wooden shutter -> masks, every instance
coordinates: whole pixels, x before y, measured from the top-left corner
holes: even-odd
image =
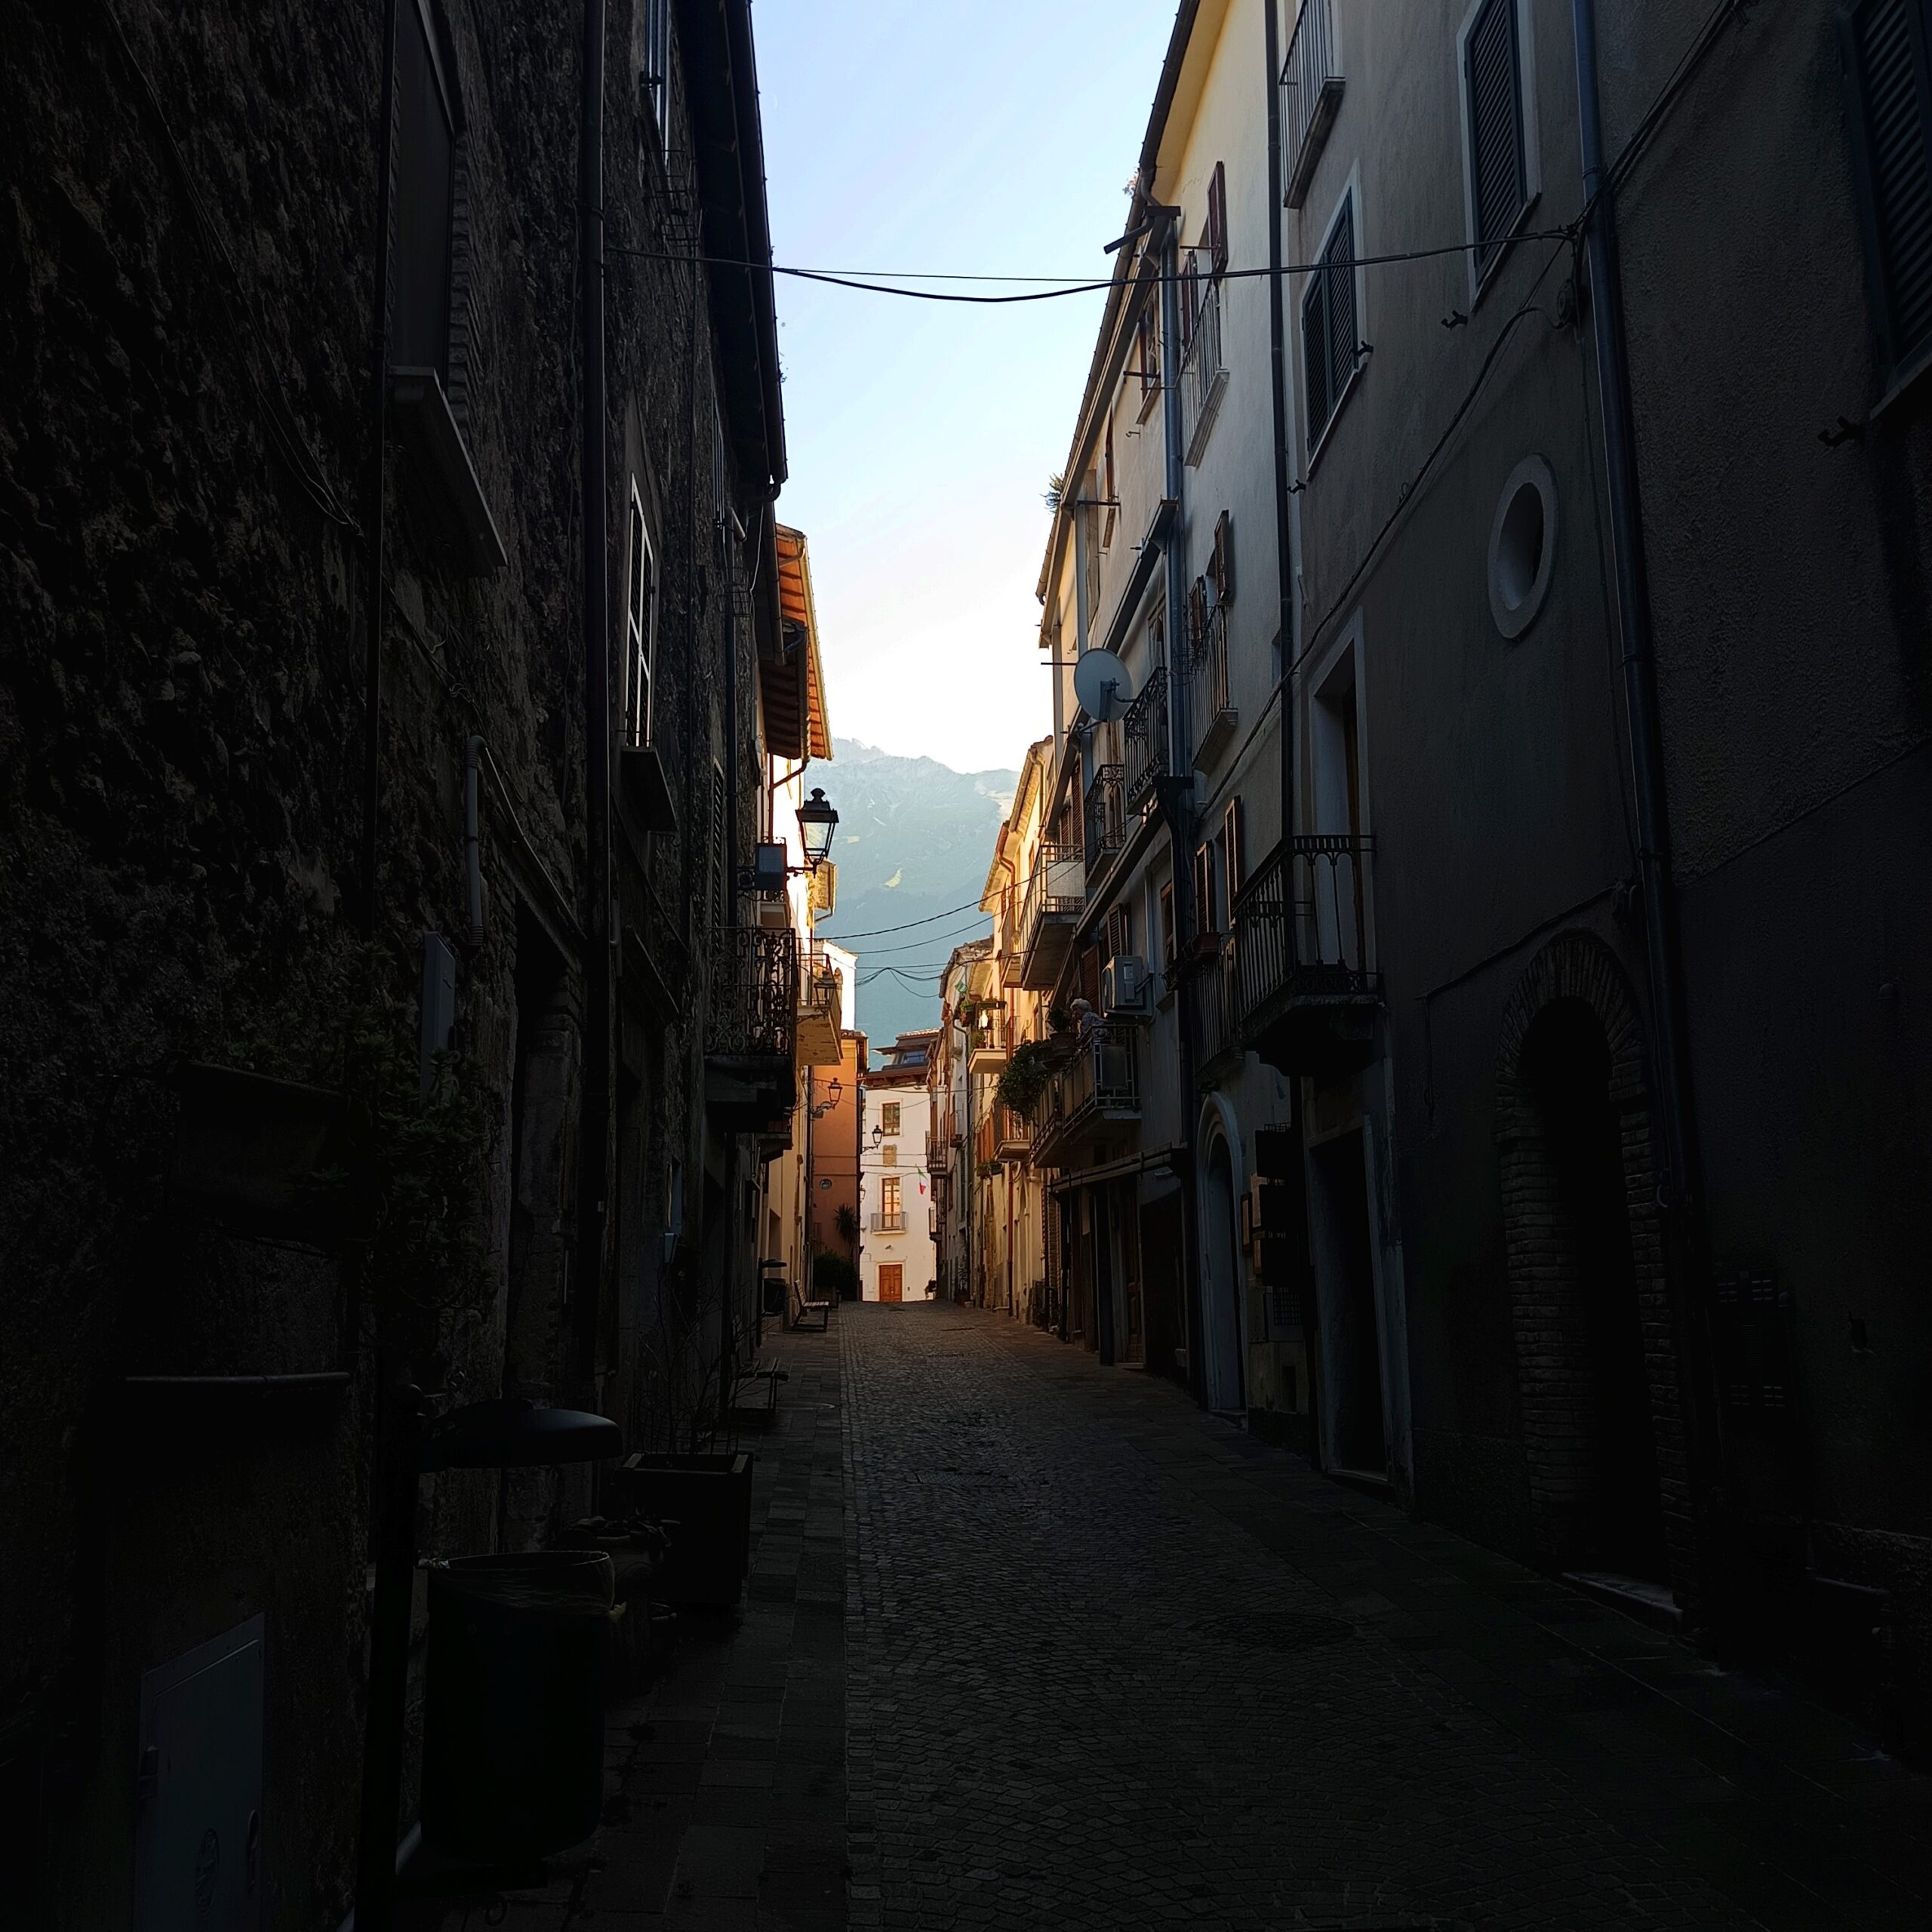
[[[1840,14],[1843,55],[1853,100],[1852,124],[1871,298],[1884,368],[1888,374],[1932,340],[1932,59],[1928,59],[1929,23],[1924,0],[1860,0]]]
[[[1312,276],[1302,306],[1302,331],[1307,423],[1306,441],[1311,454],[1319,440],[1331,411],[1331,392],[1329,380],[1327,276],[1326,272],[1318,272]]]
[[[1211,572],[1217,605],[1224,608],[1232,605],[1235,594],[1234,561],[1231,518],[1225,509],[1218,516],[1214,533]]]
[[[1161,926],[1161,956],[1164,966],[1171,968],[1176,956],[1176,929],[1173,884],[1170,882],[1161,885],[1159,893],[1159,903]]]
[[[1189,251],[1180,271],[1180,318],[1183,355],[1192,343],[1200,300],[1199,274],[1194,252]]]
[[[1327,304],[1329,413],[1332,414],[1356,366],[1358,342],[1352,195],[1346,200],[1324,256],[1327,291]]]
[[[1151,302],[1143,307],[1137,328],[1136,355],[1139,367],[1141,396],[1143,400],[1158,389],[1159,380],[1158,334],[1154,309]]]
[[[1230,910],[1245,878],[1244,809],[1238,795],[1229,801],[1224,814],[1222,836],[1227,900]]]
[[[1113,413],[1110,405],[1105,425],[1102,497],[1109,505],[1117,499]],[[1110,525],[1112,518],[1109,512],[1106,521]]]
[[[1203,647],[1208,629],[1206,579],[1198,577],[1189,586],[1187,609],[1190,654],[1198,654]]]
[[[1128,912],[1124,906],[1109,909],[1106,921],[1106,950],[1109,958],[1116,958],[1127,954],[1131,950],[1131,931]]]
[[[1194,860],[1195,928],[1197,934],[1210,934],[1217,930],[1214,899],[1214,861],[1211,846],[1205,841],[1196,848]]]
[[[1472,208],[1475,234],[1477,274],[1484,274],[1512,232],[1527,200],[1517,0],[1487,0],[1471,28],[1463,47]]]
[[[1208,202],[1208,241],[1213,275],[1217,278],[1226,272],[1229,258],[1227,229],[1226,171],[1224,163],[1217,162],[1210,183]]]

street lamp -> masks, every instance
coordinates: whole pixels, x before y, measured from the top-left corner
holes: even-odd
[[[835,808],[826,799],[822,788],[814,787],[797,813],[802,848],[808,868],[814,870],[826,859],[839,817]]]
[[[826,1099],[810,1109],[811,1118],[814,1120],[823,1118],[825,1114],[837,1106],[842,1093],[842,1085],[835,1075],[828,1084],[825,1091]]]

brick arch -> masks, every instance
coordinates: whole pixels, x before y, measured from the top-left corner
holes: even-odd
[[[1629,980],[1611,949],[1591,934],[1570,931],[1552,939],[1529,964],[1506,1004],[1499,1044],[1496,1128],[1500,1158],[1506,1263],[1515,1340],[1532,1525],[1539,1557],[1557,1568],[1573,1567],[1581,1546],[1587,1501],[1590,1371],[1583,1343],[1580,1289],[1564,1251],[1543,1124],[1524,1063],[1524,1048],[1535,1020],[1558,1001],[1579,1001],[1596,1017],[1610,1053],[1609,1102],[1617,1118],[1634,1283],[1639,1308],[1670,1580],[1681,1604],[1691,1601],[1695,1564],[1684,1378],[1675,1304],[1665,1260],[1644,1029]]]

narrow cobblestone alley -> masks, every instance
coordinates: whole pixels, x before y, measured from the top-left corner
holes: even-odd
[[[1714,1669],[1684,1647],[1515,1565],[1311,1474],[1298,1462],[1196,1412],[1179,1392],[992,1315],[941,1304],[903,1309],[840,1312],[856,1601],[848,1601],[853,1923],[899,1927],[1129,1926],[1922,1927],[1932,1786],[1877,1754],[1826,1711]]]
[[[842,1306],[828,1336],[786,1334],[771,1352],[789,1372],[777,1429],[752,1440],[757,1456],[752,1575],[739,1617],[687,1620],[669,1668],[646,1697],[612,1712],[606,1827],[539,1894],[509,1900],[514,1932],[598,1924],[644,1932],[834,1932],[834,1928],[1262,1927],[1550,1928],[1621,1926],[1918,1928],[1927,1923],[1932,1782],[1887,1758],[1832,1712],[1739,1674],[1508,1561],[1349,1490],[1195,1410],[1179,1392],[992,1315],[941,1304]]]

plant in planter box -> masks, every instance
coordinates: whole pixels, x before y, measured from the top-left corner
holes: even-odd
[[[1041,1097],[1056,1062],[1042,1044],[1029,1041],[1016,1047],[998,1078],[997,1091],[1001,1103],[1017,1113],[1029,1118]]]

